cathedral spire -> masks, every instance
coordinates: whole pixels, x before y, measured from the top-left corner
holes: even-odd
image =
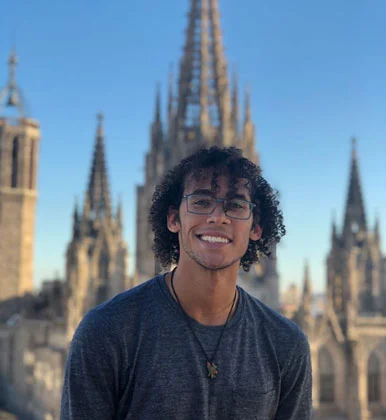
[[[74,210],[73,214],[74,224],[78,222],[79,220],[79,216],[78,201],[77,197],[75,197],[74,206]]]
[[[155,104],[155,118],[151,128],[152,136],[152,148],[153,152],[157,154],[162,153],[163,145],[163,131],[161,117],[161,99],[160,86],[161,85],[157,84]]]
[[[104,117],[103,113],[99,112],[97,115],[97,122],[98,120],[97,129],[97,138],[99,138],[103,141],[104,134],[103,121]]]
[[[157,83],[156,91],[155,108],[155,122],[160,123],[161,121],[161,100],[160,85],[161,84]]]
[[[80,228],[80,218],[79,213],[78,200],[76,196],[74,204],[73,219],[73,233],[74,237],[78,237],[79,236]]]
[[[168,112],[169,124],[170,122],[171,117],[172,118],[174,111],[174,103],[173,105],[174,99],[174,89],[173,91],[174,83],[174,78],[173,69],[171,65],[169,73],[168,92]]]
[[[349,185],[346,206],[344,224],[343,233],[345,240],[351,237],[351,234],[355,234],[360,231],[366,231],[366,219],[364,206],[361,189],[361,185],[358,166],[356,144],[358,143],[354,137],[352,140],[352,150],[351,165]]]
[[[90,179],[87,192],[85,206],[88,206],[91,212],[91,216],[97,218],[103,218],[105,217],[110,218],[111,214],[111,208],[107,172],[105,160],[104,141],[103,118],[103,114],[99,113],[97,116],[98,120],[97,133],[90,176]]]
[[[18,117],[23,117],[25,112],[25,102],[22,94],[17,84],[15,74],[15,70],[17,63],[17,58],[15,50],[12,50],[8,61],[9,69],[9,76],[8,81],[6,85],[0,92],[0,113],[3,112],[4,108],[15,108],[20,116]]]
[[[216,142],[220,145],[229,145],[231,140],[230,125],[230,100],[226,61],[224,57],[217,0],[191,0],[185,47],[180,70],[177,115],[177,128],[182,133],[182,138],[189,140],[195,139],[199,144],[208,141],[215,141],[209,137],[216,131]]]
[[[245,115],[244,120],[242,140],[242,148],[245,152],[245,156],[257,164],[259,164],[259,157],[257,152],[255,148],[255,137],[256,139],[255,131],[255,127],[252,121],[251,115],[251,111],[250,90],[248,86],[245,95],[245,100],[244,111]]]
[[[303,288],[302,299],[299,308],[295,317],[296,322],[297,322],[306,334],[310,334],[312,330],[313,321],[312,316],[312,298],[311,283],[309,271],[309,265],[306,259],[304,270]]]
[[[304,269],[303,290],[303,303],[304,307],[310,311],[311,311],[312,299],[312,293],[310,276],[309,269],[309,265],[308,260],[306,260]]]
[[[120,196],[118,201],[118,205],[116,217],[117,223],[120,230],[122,230],[123,224],[123,212],[122,197]]]
[[[232,101],[232,110],[231,117],[235,132],[236,133],[238,132],[239,114],[239,100],[238,79],[238,75],[236,71],[235,70],[233,77]]]
[[[90,213],[91,209],[90,208],[90,198],[88,194],[86,194],[86,195],[83,208],[82,223],[86,221],[88,222],[88,220],[90,217]]]
[[[245,95],[245,118],[244,122],[245,124],[251,122],[252,118],[251,117],[251,106],[250,93],[250,89],[251,88],[247,87]]]
[[[337,232],[336,219],[336,215],[335,211],[333,211],[332,216],[332,234],[331,239],[333,244],[337,238]]]
[[[380,225],[379,214],[376,214],[375,220],[374,233],[375,238],[378,243],[380,240]]]

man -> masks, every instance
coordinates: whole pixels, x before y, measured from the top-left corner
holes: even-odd
[[[154,193],[150,216],[154,234],[154,253],[163,266],[177,265],[172,271],[158,276],[91,310],[85,317],[74,335],[68,359],[63,390],[61,420],[108,419],[249,420],[253,419],[300,420],[311,418],[311,372],[309,348],[306,337],[297,326],[245,292],[236,282],[240,266],[246,271],[284,235],[285,231],[276,194],[262,177],[259,168],[245,158],[237,148],[213,148],[201,150],[184,160],[167,174]]]

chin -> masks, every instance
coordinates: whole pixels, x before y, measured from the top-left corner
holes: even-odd
[[[233,266],[236,262],[235,261],[227,262],[223,261],[219,262],[209,261],[196,260],[196,264],[197,263],[203,268],[214,271],[224,270],[229,268]]]

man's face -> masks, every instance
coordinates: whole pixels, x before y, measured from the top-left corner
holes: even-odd
[[[241,259],[245,253],[250,239],[257,240],[261,237],[261,228],[256,224],[252,229],[253,221],[253,214],[246,220],[233,219],[224,214],[223,203],[219,203],[210,215],[194,214],[187,211],[187,199],[182,199],[178,213],[172,210],[168,213],[168,228],[173,232],[178,233],[180,249],[179,264],[188,263],[194,261],[202,267],[212,270],[219,270],[235,265],[239,266]],[[219,176],[217,180],[218,189],[213,193],[211,175],[197,180],[189,176],[185,184],[183,196],[195,193],[205,194],[219,198],[242,198],[248,201],[252,200],[247,185],[247,180],[241,178],[237,184],[236,192],[228,187],[229,179],[225,176]]]

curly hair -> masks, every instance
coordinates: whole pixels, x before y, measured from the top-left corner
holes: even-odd
[[[282,212],[279,208],[278,192],[272,189],[268,182],[261,175],[261,169],[242,155],[242,151],[234,147],[227,147],[221,148],[214,146],[209,148],[204,148],[182,160],[178,165],[166,173],[162,181],[155,189],[149,214],[149,219],[154,235],[153,249],[155,256],[164,268],[178,263],[180,253],[179,246],[178,234],[170,231],[167,226],[167,216],[170,208],[179,209],[184,191],[185,183],[188,177],[192,176],[195,180],[199,180],[206,176],[210,175],[212,180],[212,187],[214,191],[218,188],[217,180],[219,176],[226,175],[229,179],[229,189],[236,189],[238,181],[243,178],[248,180],[247,187],[250,191],[251,201],[256,204],[253,210],[253,225],[259,224],[262,229],[262,237],[256,241],[250,240],[246,251],[240,262],[241,267],[248,272],[252,264],[258,262],[262,254],[269,256],[271,247],[280,241],[281,237],[285,235]]]

